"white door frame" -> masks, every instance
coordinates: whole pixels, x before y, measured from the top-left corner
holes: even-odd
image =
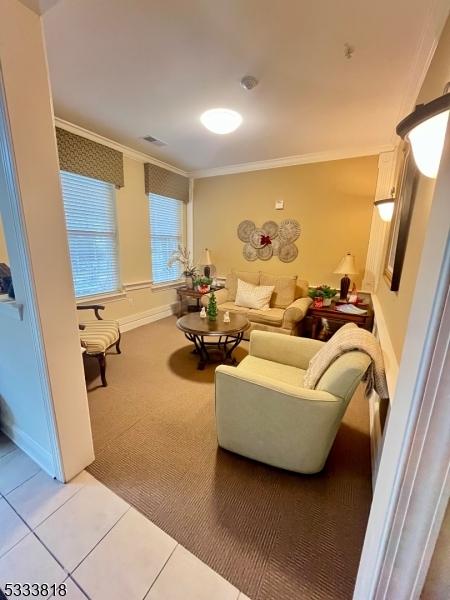
[[[37,310],[36,292],[32,272],[28,240],[25,230],[25,223],[21,201],[8,114],[2,71],[0,63],[0,160],[5,179],[5,193],[3,201],[5,237],[8,241],[8,251],[11,261],[11,269],[14,281],[20,280],[20,284],[24,298],[24,304],[29,315],[30,328],[35,357],[38,365],[41,394],[44,400],[48,434],[51,446],[51,466],[41,455],[38,447],[26,447],[26,451],[31,451],[35,460],[52,475],[62,481],[65,477],[61,457],[59,439],[57,433],[56,418],[53,405],[39,316]]]
[[[390,599],[411,600],[419,597],[448,500],[450,409],[449,357],[448,352],[450,319],[448,297],[450,262],[449,228],[450,222],[449,198],[450,194],[450,133],[448,133],[439,173],[436,183],[406,336],[395,395],[392,402],[368,524],[354,594],[354,600]]]

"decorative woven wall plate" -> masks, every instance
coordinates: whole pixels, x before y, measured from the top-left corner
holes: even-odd
[[[281,262],[291,262],[297,258],[298,254],[298,249],[294,242],[299,238],[301,231],[300,224],[294,219],[285,219],[279,225],[274,221],[266,221],[261,228],[258,228],[253,221],[247,220],[242,221],[238,226],[237,232],[239,239],[245,243],[243,250],[243,255],[245,259],[249,261],[262,260],[267,261],[273,256],[278,256]]]
[[[254,230],[255,230],[256,226],[254,222],[249,220],[245,220],[240,223],[238,227],[238,236],[241,241],[246,242],[250,241],[250,237]]]
[[[258,257],[258,250],[253,247],[248,241],[245,245],[244,243],[243,252],[244,258],[249,261],[255,261]]]
[[[300,234],[300,225],[296,220],[292,219],[285,219],[280,224],[278,233],[280,238],[283,242],[289,243],[293,242],[297,240]]]
[[[297,246],[293,243],[288,243],[290,244],[281,245],[279,251],[278,256],[281,261],[286,263],[291,262],[297,258],[298,254],[298,250]]]

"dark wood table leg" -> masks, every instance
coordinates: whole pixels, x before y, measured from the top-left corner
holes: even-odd
[[[320,320],[320,317],[313,316],[312,318],[311,329],[311,338],[314,339],[318,339],[316,338],[317,334],[317,327]]]
[[[182,304],[182,294],[178,291],[177,290],[178,303],[179,301],[178,315],[176,316],[180,317],[183,315]]]

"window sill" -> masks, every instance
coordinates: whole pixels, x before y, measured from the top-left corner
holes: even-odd
[[[150,280],[145,280],[147,281],[142,281],[126,283],[123,284],[123,289],[124,287],[125,292],[135,291],[136,290],[145,289],[153,287],[153,282]]]
[[[185,284],[185,279],[181,279],[179,280],[165,283],[155,284],[152,285],[152,290],[158,291],[160,290],[173,289],[182,285]]]
[[[108,303],[109,302],[119,301],[127,298],[127,294],[123,291],[116,292],[82,297],[76,299],[76,305],[88,305],[93,303],[104,302]]]
[[[23,321],[23,305],[10,298],[6,295],[1,294],[0,297],[0,316],[5,316],[19,321]]]

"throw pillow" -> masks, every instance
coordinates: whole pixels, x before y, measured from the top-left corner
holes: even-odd
[[[270,299],[273,292],[274,286],[257,286],[238,279],[238,281],[235,304],[242,307],[260,310],[267,310],[270,306]]]

